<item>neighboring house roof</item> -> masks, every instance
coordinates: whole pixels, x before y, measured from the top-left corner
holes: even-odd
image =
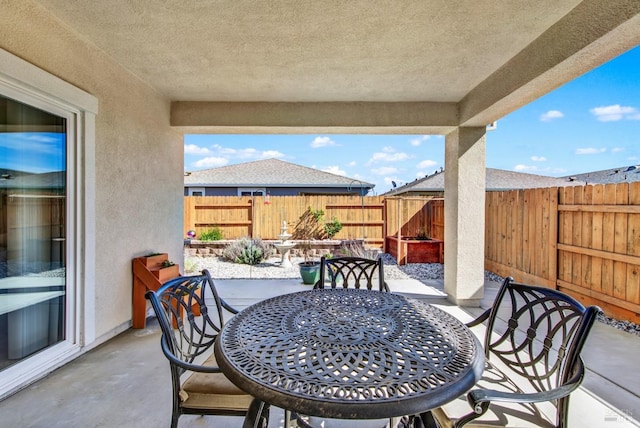
[[[356,189],[365,188],[373,188],[376,184],[369,183],[303,166],[276,159],[265,159],[256,161],[185,173],[184,182],[185,187],[239,187],[265,186],[272,187],[338,187],[342,188],[352,186]]]
[[[585,182],[588,184],[603,184],[640,181],[640,165],[631,165],[622,167],[573,175],[570,177],[564,177],[568,179],[573,178],[576,180]]]
[[[62,171],[34,174],[19,172],[7,172],[7,170],[0,170],[0,188],[13,189],[55,189],[64,188],[66,183],[66,173]]]
[[[496,191],[517,189],[570,186],[586,184],[575,180],[570,182],[568,178],[559,178],[490,168],[486,168],[486,190],[491,191]],[[387,192],[386,195],[395,195],[405,193],[432,192],[444,192],[444,170],[434,174],[404,185],[400,187]]]

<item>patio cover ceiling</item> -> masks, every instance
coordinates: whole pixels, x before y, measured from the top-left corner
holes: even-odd
[[[40,4],[94,45],[106,52],[125,68],[172,101],[171,124],[184,132],[408,132],[445,133],[457,126],[484,126],[640,43],[640,2],[636,0],[487,0],[465,1],[439,0],[334,0],[312,1],[291,0],[257,1],[112,0],[106,1],[65,0],[38,0]]]

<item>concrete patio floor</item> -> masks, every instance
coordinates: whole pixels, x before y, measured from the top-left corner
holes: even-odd
[[[145,329],[137,330],[130,329],[1,402],[0,407],[0,427],[83,427],[155,427],[170,426],[171,394],[169,367],[160,349],[160,330],[154,318],[149,318]],[[587,369],[585,381],[579,390],[571,396],[570,427],[640,427],[640,372],[637,361],[640,350],[640,338],[597,322],[588,341],[583,355]],[[241,308],[268,297],[310,288],[297,280],[217,280],[216,285],[221,296],[234,306]],[[427,301],[450,312],[463,321],[470,320],[483,309],[456,307],[445,300],[441,282],[434,281],[431,288],[413,280],[389,280],[391,291]],[[211,427],[242,427],[242,417],[187,416],[180,417],[180,428]],[[272,408],[269,427],[282,427],[283,415],[282,409]],[[378,426],[370,421],[341,421],[339,426],[368,428]],[[483,306],[488,306],[492,301],[499,284],[488,282]]]

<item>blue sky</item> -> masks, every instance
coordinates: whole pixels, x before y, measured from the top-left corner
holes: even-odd
[[[488,167],[557,177],[630,165],[640,164],[640,62],[640,46],[498,120],[497,129],[487,133],[486,163]],[[376,184],[375,193],[380,194],[390,190],[393,181],[400,185],[433,173],[444,165],[444,136],[400,135],[357,135],[314,134],[306,135],[185,135],[185,171],[192,171],[268,158],[275,158]]]
[[[65,135],[60,133],[38,133],[10,132],[8,133],[0,133],[0,168],[33,173],[41,173],[65,170]]]

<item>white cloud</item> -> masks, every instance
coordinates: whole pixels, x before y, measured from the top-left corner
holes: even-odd
[[[394,152],[392,148],[388,147],[384,147],[382,152],[377,152],[372,155],[367,164],[368,165],[379,162],[392,162],[403,161],[409,159],[410,157],[407,153],[401,152]]]
[[[356,161],[352,161],[348,163],[347,166],[352,167],[356,166],[357,164],[357,162]]]
[[[422,143],[423,142],[429,139],[431,137],[428,135],[424,135],[417,138],[412,139],[410,140],[410,144],[413,146],[420,146]]]
[[[595,116],[598,121],[606,122],[611,121],[618,121],[623,119],[630,120],[640,120],[640,111],[634,107],[626,106],[621,106],[617,103],[616,105],[604,106],[592,108],[590,111]]]
[[[235,149],[226,147],[216,144],[214,144],[211,148],[211,150],[205,148],[206,152],[200,154],[215,154],[222,157],[240,159],[246,160],[251,159],[281,158],[285,156],[283,153],[276,150],[258,150],[254,148]],[[193,153],[196,154],[200,153]]]
[[[419,163],[418,163],[416,167],[419,168],[427,168],[435,166],[438,164],[436,161],[430,160],[424,160]]]
[[[207,148],[201,147],[194,144],[185,144],[184,147],[184,153],[188,155],[205,155],[210,153],[210,150]]]
[[[602,153],[606,152],[606,148],[577,148],[575,152],[576,155],[589,155]]]
[[[372,173],[376,175],[385,175],[394,174],[398,172],[398,169],[394,167],[379,167],[381,168],[376,168],[371,170]]]
[[[234,156],[238,153],[238,150],[230,148],[226,148],[218,144],[211,145],[212,149],[212,153],[213,152],[223,155]]]
[[[285,156],[284,154],[278,151],[274,150],[265,150],[267,151],[263,151],[261,155],[262,158],[280,158]]]
[[[0,139],[0,147],[8,148],[14,151],[16,147],[20,147],[20,150],[26,152],[36,152],[40,154],[60,153],[60,150],[63,144],[61,139],[45,135],[37,135],[21,132],[4,133]],[[30,171],[34,171],[33,169],[29,169]]]
[[[543,121],[550,121],[556,119],[558,119],[564,117],[564,115],[561,111],[557,110],[550,110],[540,116],[540,120]]]
[[[625,151],[625,148],[619,147],[615,147],[611,149],[612,154],[613,153],[617,153]]]
[[[57,142],[58,140],[49,136],[45,135],[33,134],[23,134],[23,138],[26,140],[37,142],[48,143]]]
[[[328,166],[330,167],[323,168],[322,171],[338,175],[345,176],[346,176],[346,172],[343,170],[342,170],[337,166]]]
[[[532,156],[531,159],[532,161],[539,162],[543,162],[548,161],[546,160],[548,159],[543,156]]]
[[[193,163],[193,167],[194,166],[201,168],[207,168],[218,167],[226,165],[229,163],[229,159],[218,157],[207,157],[197,161]]]
[[[337,144],[329,137],[323,136],[319,136],[314,139],[310,145],[313,148],[318,148],[323,147],[334,146]]]

